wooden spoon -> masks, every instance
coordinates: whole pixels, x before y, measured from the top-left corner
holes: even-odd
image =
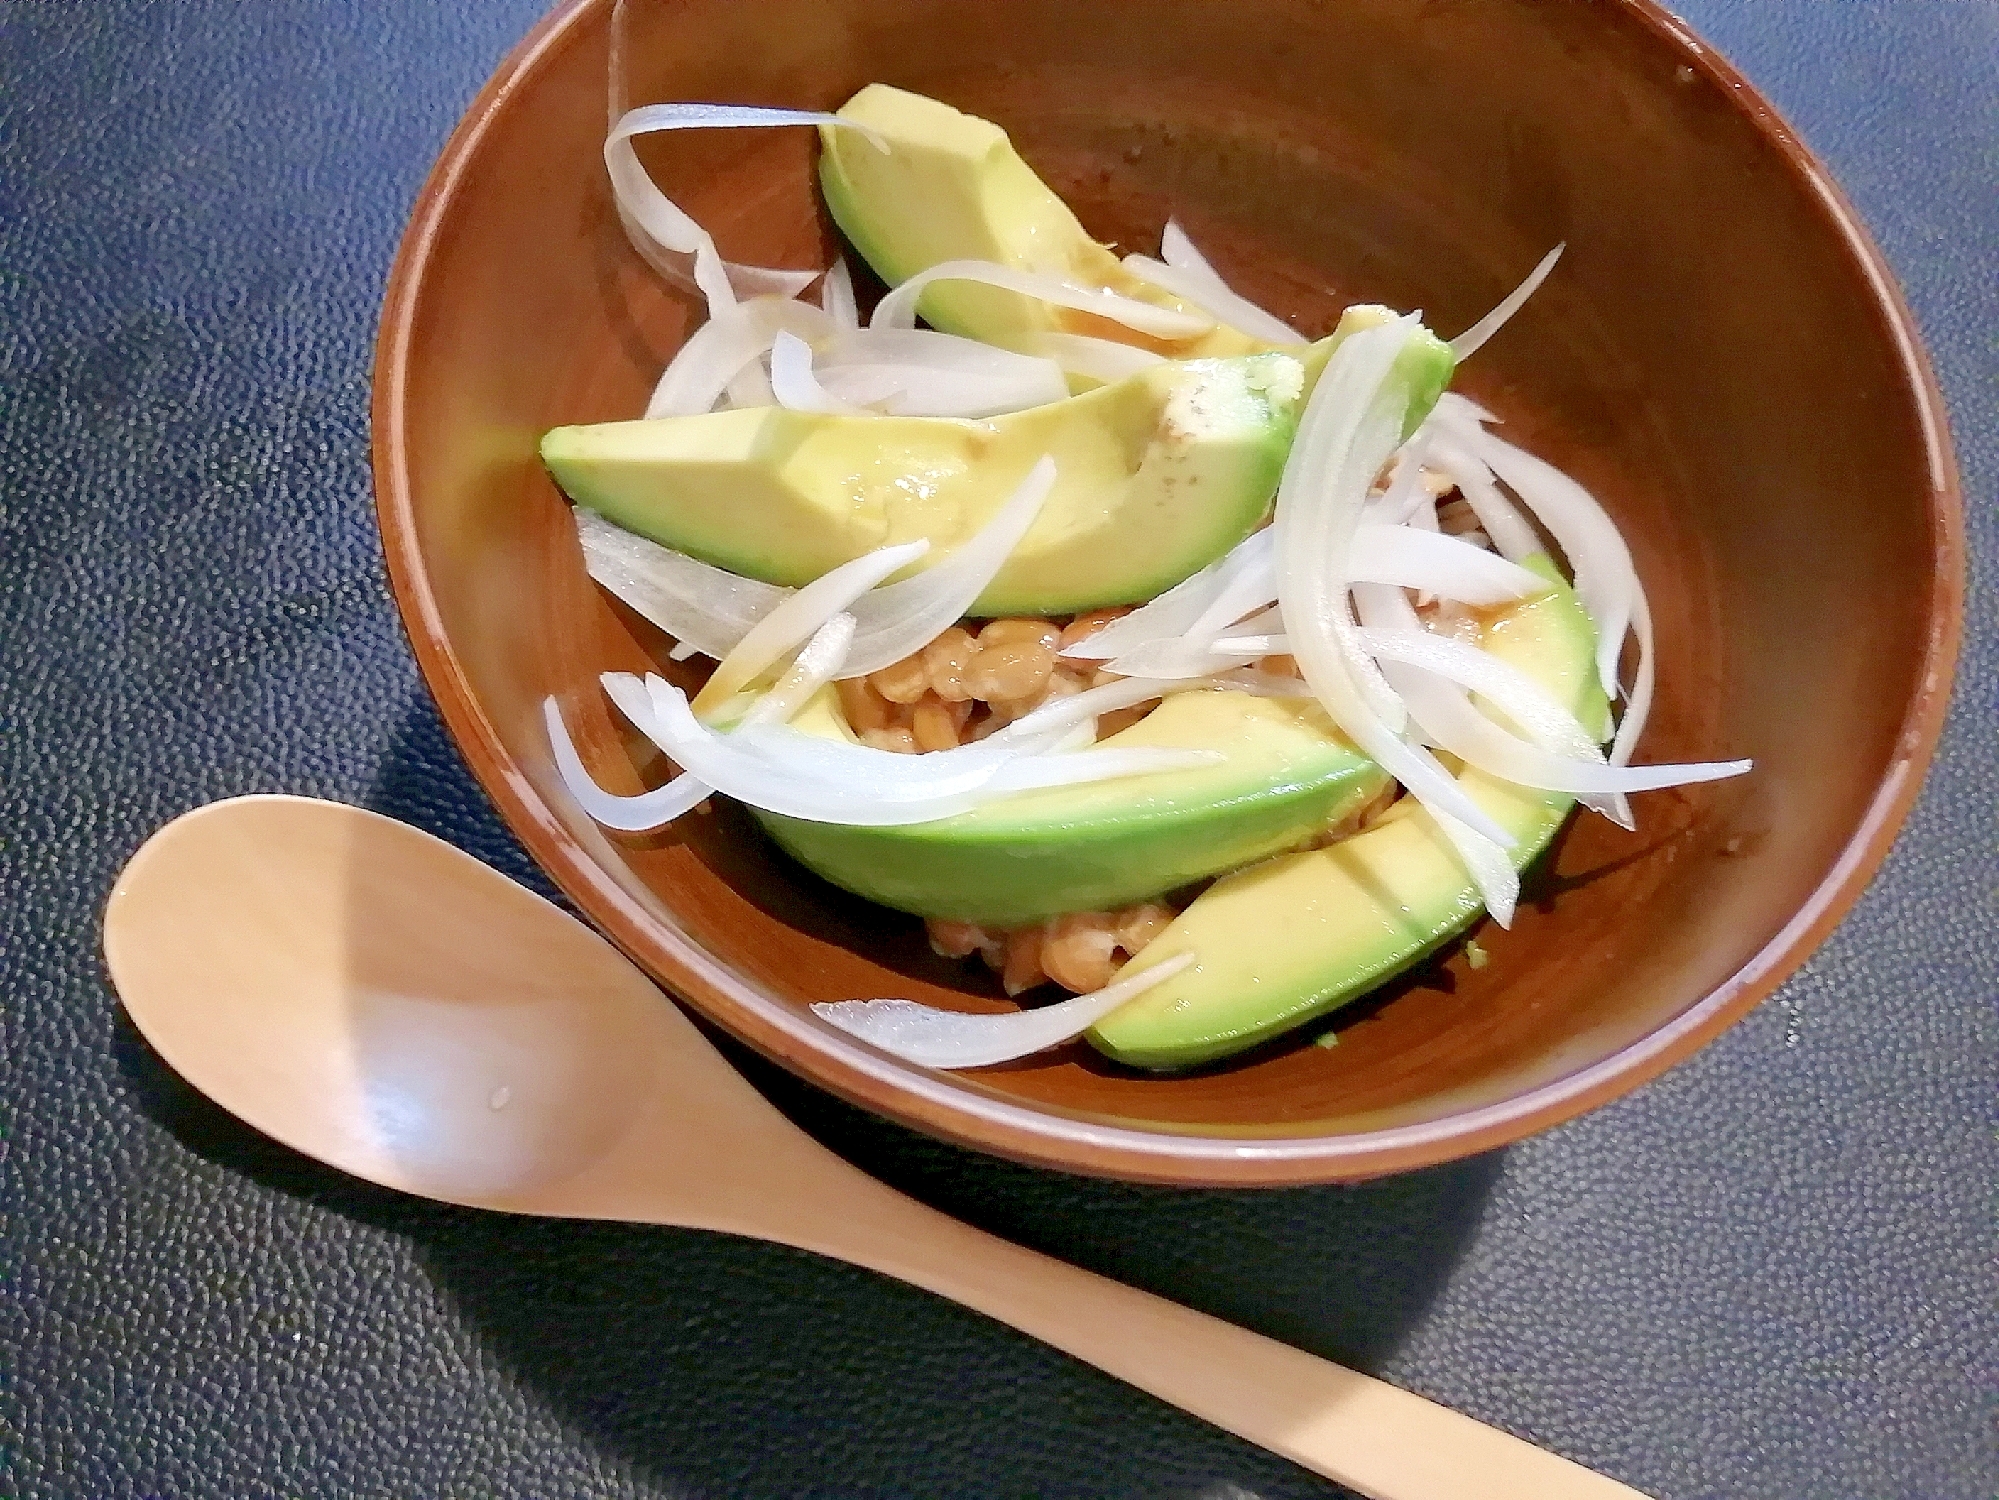
[[[111,975],[134,1022],[172,1067],[224,1109],[294,1149],[375,1184],[453,1203],[514,1213],[678,1225],[775,1241],[874,1269],[971,1307],[1376,1500],[1630,1500],[1638,1492],[1426,1400],[1221,1321],[990,1236],[886,1187],[818,1144],[762,1099],[635,967],[596,933],[457,849],[404,824],[345,805],[275,795],[220,802],[186,814],[154,835],[122,872],[105,912],[105,949]]]

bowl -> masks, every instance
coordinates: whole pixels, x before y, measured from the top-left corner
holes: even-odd
[[[998,121],[1097,237],[1150,251],[1171,212],[1249,296],[1317,332],[1351,299],[1418,307],[1447,335],[1470,324],[1555,242],[1569,249],[1553,281],[1464,371],[1460,386],[1507,418],[1509,434],[1591,486],[1624,527],[1658,618],[1662,691],[1642,759],[1755,758],[1748,778],[1640,797],[1637,833],[1575,820],[1531,878],[1516,926],[1481,929],[1482,966],[1454,952],[1347,1011],[1333,1047],[1290,1042],[1188,1077],[1128,1073],[1080,1045],[1006,1068],[945,1075],[896,1062],[815,1019],[810,1001],[887,993],[971,1009],[1005,1004],[984,974],[929,953],[920,923],[847,897],[792,866],[726,803],[653,836],[608,835],[578,811],[555,775],[538,705],[556,694],[598,779],[630,792],[667,774],[614,720],[595,684],[601,671],[646,669],[660,638],[587,581],[563,499],[536,461],[537,436],[551,425],[632,417],[696,314],[626,246],[601,169],[615,13],[609,0],[573,0],[541,22],[479,95],[424,187],[391,276],[374,378],[374,465],[386,562],[413,646],[450,731],[509,826],[579,908],[668,990],[756,1050],[851,1102],[969,1147],[1072,1172],[1194,1186],[1350,1181],[1498,1147],[1619,1096],[1699,1048],[1771,991],[1835,925],[1887,851],[1939,733],[1958,632],[1963,562],[1961,503],[1938,391],[1890,272],[1829,176],[1742,78],[1651,3],[1426,5],[1106,0],[1083,14],[1062,0],[629,1],[617,23],[627,101],[683,99],[831,108],[872,80],[919,90]],[[812,186],[812,132],[684,133],[645,143],[656,178],[740,261],[822,267],[839,243]]]

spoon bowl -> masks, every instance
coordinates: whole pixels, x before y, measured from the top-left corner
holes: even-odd
[[[520,1213],[669,1224],[768,1239],[872,1268],[972,1307],[1376,1500],[1630,1500],[1636,1491],[1425,1400],[1268,1339],[987,1235],[878,1183],[798,1130],[741,1078],[662,994],[598,934],[449,845],[378,814],[309,799],[266,795],[217,803],[185,815],[153,836],[122,872],[106,907],[104,944],[109,971],[133,1022],[171,1066],[223,1108],[292,1148],[376,1184],[459,1204]]]

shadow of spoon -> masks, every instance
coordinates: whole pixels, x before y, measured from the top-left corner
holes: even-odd
[[[233,1115],[296,1150],[367,1181],[440,1201],[519,1214],[676,1225],[770,1240],[876,1270],[987,1314],[1214,1424],[1377,1500],[1630,1500],[1638,1492],[1431,1402],[1262,1336],[986,1234],[883,1185],[813,1140],[765,1101],[636,968],[592,930],[443,841],[363,809],[292,797],[246,797],[194,810],[155,834],[121,873],[105,911],[105,951],[110,974],[136,1027],[179,1074]]]

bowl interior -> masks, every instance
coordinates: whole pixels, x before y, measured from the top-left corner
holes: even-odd
[[[1513,931],[1482,928],[1483,968],[1452,955],[1343,1014],[1335,1047],[1295,1040],[1199,1076],[1161,1079],[1121,1071],[1081,1046],[1008,1068],[943,1079],[885,1061],[812,1020],[808,1001],[880,993],[971,1007],[1003,1003],[983,972],[930,954],[919,922],[851,899],[794,868],[728,805],[640,839],[601,833],[571,805],[553,774],[538,704],[556,694],[599,780],[624,791],[658,783],[666,768],[613,720],[594,681],[656,660],[658,635],[592,587],[534,443],[549,425],[631,417],[697,313],[627,248],[600,168],[614,32],[611,5],[589,0],[551,16],[482,96],[427,190],[392,287],[378,378],[377,460],[390,565],[427,675],[462,746],[515,829],[585,910],[659,978],[734,1033],[847,1096],[964,1142],[1068,1168],[1183,1181],[1284,1181],[1358,1176],[1491,1145],[1630,1086],[1746,1009],[1828,929],[1886,846],[1934,735],[1953,629],[1951,476],[1933,393],[1891,289],[1808,160],[1656,13],[1636,5],[1187,3],[900,0],[639,1],[619,13],[620,85],[627,102],[694,99],[832,108],[870,80],[901,84],[997,120],[1099,238],[1150,252],[1171,213],[1243,291],[1316,335],[1353,299],[1419,308],[1447,336],[1472,322],[1557,241],[1569,247],[1557,275],[1458,382],[1505,417],[1509,435],[1578,476],[1618,517],[1651,596],[1662,688],[1642,760],[1755,757],[1750,778],[1640,798],[1638,832],[1578,820],[1534,875]],[[739,261],[819,267],[839,243],[815,200],[810,131],[683,133],[644,143],[655,177]]]

